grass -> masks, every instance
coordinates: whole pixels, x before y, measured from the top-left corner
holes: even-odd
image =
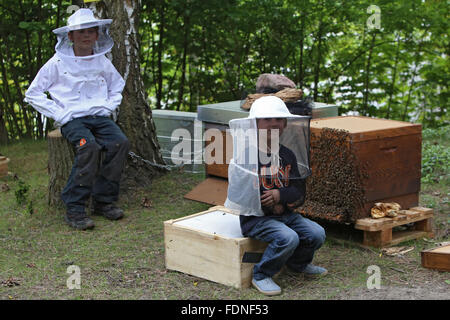
[[[121,196],[120,205],[126,210],[126,218],[116,222],[108,221],[101,217],[93,217],[97,227],[89,231],[76,231],[67,226],[63,219],[64,211],[47,207],[47,146],[45,141],[26,141],[2,147],[1,152],[10,158],[9,171],[16,174],[0,180],[0,272],[0,299],[214,299],[266,299],[253,288],[239,290],[182,273],[165,270],[164,261],[163,221],[180,217],[206,210],[208,205],[184,199],[183,196],[205,177],[201,174],[171,173],[154,180],[150,188],[133,190]],[[270,299],[345,299],[358,290],[359,298],[365,299],[368,265],[378,265],[381,270],[381,287],[420,287],[428,291],[450,290],[448,273],[425,269],[420,266],[420,251],[426,248],[435,247],[435,242],[449,241],[448,218],[450,189],[446,173],[438,172],[445,178],[423,183],[420,198],[420,205],[435,208],[435,239],[410,241],[401,245],[415,246],[414,250],[401,257],[384,256],[379,249],[363,249],[349,242],[344,242],[329,237],[322,248],[316,254],[314,262],[327,268],[330,272],[327,276],[316,279],[300,275],[280,274],[276,280],[283,289],[283,294]],[[81,290],[71,290],[67,288],[68,273],[67,268],[72,265],[79,266],[81,274]],[[16,202],[16,192],[23,189],[23,184],[29,186],[23,205]],[[151,200],[151,206],[147,208],[141,205],[143,197]]]

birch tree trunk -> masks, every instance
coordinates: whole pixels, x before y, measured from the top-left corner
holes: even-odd
[[[148,185],[153,178],[167,171],[164,166],[164,162],[157,139],[155,126],[152,117],[151,109],[147,101],[141,74],[140,55],[140,44],[138,28],[141,0],[126,0],[122,1],[107,0],[91,3],[89,6],[99,18],[110,18],[114,20],[111,26],[110,33],[115,42],[112,51],[112,62],[124,79],[126,83],[123,93],[123,99],[118,112],[117,122],[131,143],[131,152],[139,157],[129,156],[122,179],[122,186]]]
[[[65,207],[61,199],[61,192],[66,184],[70,174],[74,159],[74,150],[70,143],[61,136],[60,128],[52,131],[47,135],[48,153],[48,172],[49,176],[48,193],[48,205],[61,208]]]

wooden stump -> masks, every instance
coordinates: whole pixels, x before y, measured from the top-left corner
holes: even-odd
[[[59,129],[49,132],[47,137],[49,158],[48,159],[48,172],[49,176],[48,195],[48,203],[50,206],[61,207],[65,207],[61,199],[61,192],[66,184],[71,171],[74,159],[74,150],[70,143],[64,138],[63,138]]]
[[[75,151],[71,144],[62,136],[60,130],[59,129],[49,132],[47,137],[49,158],[48,159],[48,172],[49,176],[48,193],[48,204],[53,207],[64,208],[64,204],[61,199],[61,192],[66,184],[72,168],[75,155]],[[148,161],[139,157],[140,159],[134,158],[129,154],[121,177],[120,186],[120,194],[125,193],[130,189],[135,187],[136,185],[147,186],[150,184],[152,179],[149,179],[149,172],[154,173],[151,177],[155,177],[168,170],[161,167],[156,168],[146,163]],[[92,204],[92,199],[89,199],[87,206],[88,211]],[[99,165],[102,161],[104,155],[100,154]]]

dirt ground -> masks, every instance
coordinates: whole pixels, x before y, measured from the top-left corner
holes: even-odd
[[[366,288],[355,288],[350,290],[338,298],[336,299],[349,300],[450,300],[450,292],[449,285],[435,284],[434,285],[428,284],[424,287],[404,287],[392,286],[382,287],[379,289],[374,288],[370,290]]]

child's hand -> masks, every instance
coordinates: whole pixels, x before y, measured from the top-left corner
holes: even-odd
[[[280,199],[280,193],[278,189],[271,189],[273,190],[269,190],[263,191],[263,193],[261,197],[261,203],[262,205],[267,207],[271,207],[279,203]]]

